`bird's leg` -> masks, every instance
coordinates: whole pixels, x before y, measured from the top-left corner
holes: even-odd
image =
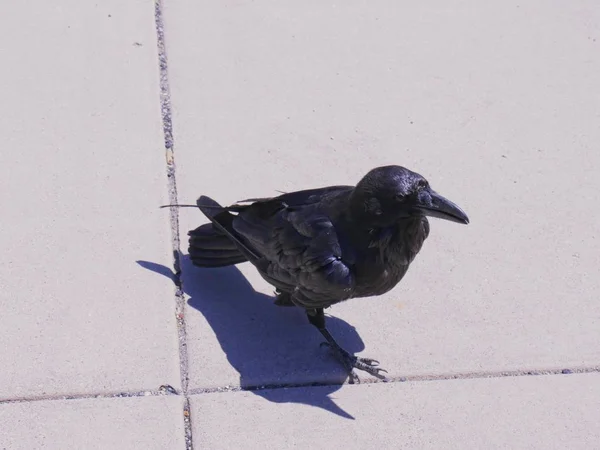
[[[273,293],[275,293],[276,297],[274,301],[274,304],[278,306],[295,306],[295,305],[292,301],[292,297],[290,293],[288,292],[284,292],[277,290]]]
[[[318,309],[307,310],[307,315],[310,323],[316,327],[326,340],[323,344],[329,346],[344,365],[348,372],[351,385],[352,384],[360,381],[358,377],[354,372],[354,368],[365,371],[374,376],[386,381],[386,377],[380,373],[388,371],[378,367],[379,362],[373,359],[367,358],[362,358],[351,354],[342,348],[335,340],[326,327],[323,308]]]

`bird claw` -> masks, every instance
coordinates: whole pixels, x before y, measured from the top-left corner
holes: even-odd
[[[349,375],[349,384],[360,383],[360,379],[353,370],[358,369],[366,372],[384,381],[388,379],[381,373],[389,373],[384,369],[379,367],[379,361],[369,358],[364,358],[358,357],[349,353],[340,347],[336,347],[328,342],[322,342],[319,347],[328,347],[334,350],[338,356],[339,356],[347,370]]]
[[[348,375],[348,383],[351,384],[360,384],[360,379],[356,373],[352,370],[351,369]]]
[[[355,368],[365,371],[370,374],[385,381],[386,377],[381,373],[388,373],[386,369],[380,368],[375,365],[365,362],[365,360],[372,361],[366,358],[357,358],[357,360],[354,364]]]
[[[380,365],[379,361],[373,359],[367,358],[358,358],[361,362],[366,364],[372,367],[376,367]]]

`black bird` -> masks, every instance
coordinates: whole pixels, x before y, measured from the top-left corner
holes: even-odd
[[[194,265],[201,267],[221,267],[249,261],[257,268],[263,278],[276,288],[276,305],[305,308],[309,320],[320,332],[348,370],[350,382],[359,381],[353,369],[357,368],[383,379],[377,360],[356,357],[340,347],[326,328],[324,310],[333,304],[353,298],[380,295],[392,289],[403,277],[428,236],[430,228],[426,215],[465,224],[469,222],[467,215],[455,204],[433,191],[424,177],[401,166],[384,166],[372,170],[355,186],[334,186],[288,193],[272,198],[248,199],[224,208],[209,197],[201,196],[197,201],[197,207],[212,221],[189,232],[189,255]]]

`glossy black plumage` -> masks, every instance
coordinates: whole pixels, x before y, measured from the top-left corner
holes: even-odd
[[[433,191],[422,176],[399,166],[386,166],[371,170],[356,186],[335,186],[288,193],[276,197],[243,201],[228,207],[222,207],[212,199],[201,195],[197,202],[198,208],[212,221],[190,232],[189,253],[193,264],[202,267],[217,267],[250,261],[264,278],[276,288],[279,294],[276,303],[282,305],[295,305],[306,309],[309,319],[323,334],[331,345],[341,356],[350,372],[356,367],[379,376],[380,369],[374,369],[374,360],[361,360],[341,349],[326,330],[323,309],[350,298],[380,295],[390,290],[401,280],[429,234],[428,215],[468,224],[468,219],[462,210]]]

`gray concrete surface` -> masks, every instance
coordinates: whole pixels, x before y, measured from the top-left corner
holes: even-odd
[[[93,6],[75,1],[58,4],[39,1],[33,11],[23,7],[2,16],[3,61],[10,69],[1,74],[5,91],[0,129],[5,139],[0,175],[3,212],[0,329],[0,399],[157,389],[161,384],[179,385],[179,365],[172,282],[152,274],[135,263],[139,258],[169,264],[169,226],[157,205],[167,200],[161,118],[158,108],[158,77],[153,9],[148,2],[107,2]]]
[[[0,286],[0,448],[192,448],[230,448],[240,442],[251,448],[319,447],[360,448],[372,443],[384,448],[593,448],[598,439],[600,308],[597,294],[600,283],[600,212],[597,208],[600,128],[600,10],[593,1],[553,2],[432,1],[426,4],[380,0],[369,2],[196,2],[191,0],[79,2],[34,1],[0,9],[0,51],[3,63],[0,131],[5,138],[0,173],[2,216]],[[158,210],[169,201],[192,203],[202,193],[224,202],[331,184],[354,184],[369,168],[388,163],[402,164],[427,176],[434,188],[464,207],[472,221],[468,227],[432,220],[432,234],[402,284],[381,298],[350,301],[329,310],[331,330],[348,349],[380,360],[394,382],[344,386],[345,376],[300,311],[272,306],[272,290],[247,264],[220,270],[196,270],[187,261],[186,231],[205,221],[197,210]],[[173,264],[172,250],[180,244],[182,257]]]
[[[183,398],[173,397],[148,397],[81,399],[9,404],[0,406],[0,422],[2,429],[0,436],[0,448],[8,450],[59,449],[185,449],[184,421],[181,414]]]
[[[491,378],[375,384],[347,386],[332,395],[329,387],[292,388],[262,391],[261,396],[269,397],[274,403],[265,403],[255,392],[215,393],[191,397],[192,416],[202,417],[202,421],[194,422],[194,438],[196,447],[215,449],[246,448],[246,443],[252,442],[251,448],[276,449],[300,448],[329,449],[333,448],[426,449],[521,449],[598,448],[600,429],[596,424],[600,405],[600,375],[594,374]],[[312,406],[308,415],[307,405]]]

